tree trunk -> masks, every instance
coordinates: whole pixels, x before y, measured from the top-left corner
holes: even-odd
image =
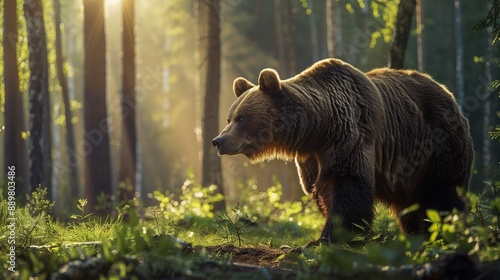
[[[52,168],[53,164],[52,153],[52,144],[51,121],[51,109],[50,98],[48,88],[49,83],[48,79],[49,75],[48,68],[46,41],[44,40],[45,51],[43,56],[45,60],[44,65],[44,70],[43,70],[46,74],[45,80],[42,84],[46,85],[46,90],[43,91],[45,95],[43,104],[44,108],[44,112],[42,122],[42,135],[43,139],[42,152],[44,156],[44,160],[43,169],[44,175],[43,186],[47,188],[47,199],[53,200],[55,196],[54,195],[57,191],[55,190],[55,186],[52,180]]]
[[[455,46],[455,70],[456,92],[458,105],[462,110],[463,102],[465,97],[464,80],[464,73],[463,64],[464,48],[462,36],[462,32],[461,7],[461,0],[454,0],[454,16]]]
[[[311,13],[307,15],[308,19],[309,27],[310,28],[312,56],[312,61],[313,63],[319,60],[319,48],[318,41],[317,26],[316,21],[313,15],[313,1],[309,1],[308,3],[308,7],[311,12]]]
[[[207,69],[205,83],[204,117],[203,122],[203,152],[202,175],[202,185],[205,187],[212,185],[217,185],[219,193],[224,194],[222,181],[221,162],[216,151],[212,146],[210,140],[217,135],[219,131],[218,124],[221,69],[220,22],[220,0],[208,1],[208,14]],[[214,211],[223,211],[226,207],[224,200],[214,204]]]
[[[122,89],[122,131],[120,155],[120,168],[119,173],[120,193],[122,201],[127,201],[134,198],[135,192],[136,178],[135,178],[137,158],[136,153],[137,140],[136,135],[136,108],[135,85],[135,46],[134,40],[135,36],[134,27],[134,0],[123,0],[122,5],[122,14],[123,22],[122,41],[123,55],[122,60],[123,64]]]
[[[492,72],[493,70],[491,66],[494,62],[494,57],[492,41],[493,41],[493,32],[491,27],[487,27],[487,39],[485,59],[485,74],[488,86],[485,90],[484,96],[485,98],[483,105],[483,119],[482,123],[483,127],[482,132],[483,137],[482,154],[483,163],[482,164],[484,174],[488,176],[491,174],[488,174],[491,162],[491,153],[492,151],[491,140],[489,132],[492,130],[490,125],[491,121],[491,99],[496,97],[494,93],[495,91],[491,86],[493,80],[493,76]]]
[[[104,8],[104,0],[84,0],[84,111],[85,177],[85,181],[84,190],[85,196],[88,200],[88,206],[87,211],[94,211],[97,204],[97,196],[104,195],[107,201],[112,193],[111,180],[109,138],[108,130],[110,125],[107,117],[106,96],[106,66],[105,43]],[[98,214],[104,214],[106,209],[102,209]]]
[[[326,0],[325,5],[325,13],[326,27],[326,31],[327,51],[328,57],[334,57],[335,44],[334,37],[335,37],[334,32],[334,21],[335,19],[333,15],[333,8],[332,4],[333,0]]]
[[[196,129],[202,130],[203,114],[203,108],[202,108],[204,96],[204,80],[206,77],[206,68],[204,63],[206,63],[207,43],[207,32],[206,19],[208,15],[208,5],[202,0],[194,1],[193,9],[197,23],[198,32],[193,36],[197,44],[194,54],[194,61],[196,61],[198,65],[198,71],[195,71],[195,83],[196,93],[194,102],[195,104],[195,125]],[[202,133],[196,133],[196,138],[200,151],[203,149],[203,140]]]
[[[411,27],[412,19],[416,4],[416,0],[401,0],[398,7],[397,17],[395,29],[388,60],[388,67],[396,69],[402,69],[404,66],[404,59]]]
[[[274,0],[274,18],[275,40],[275,44],[278,56],[279,65],[278,68],[278,72],[282,75],[286,75],[285,71],[286,67],[285,62],[285,54],[283,37],[281,13],[281,0]]]
[[[417,36],[417,68],[418,70],[423,72],[425,68],[424,61],[424,38],[423,34],[425,26],[423,24],[423,1],[425,0],[418,0],[416,4],[416,10],[415,14],[416,14]]]
[[[26,21],[29,50],[30,79],[29,81],[30,133],[29,142],[30,176],[31,192],[41,185],[47,188],[47,196],[52,198],[50,179],[51,179],[50,128],[47,122],[50,121],[49,101],[48,88],[48,70],[47,53],[45,33],[43,17],[43,10],[41,0],[25,0],[24,10]]]
[[[56,70],[59,82],[61,87],[64,110],[66,130],[66,163],[65,170],[61,171],[68,174],[70,194],[73,199],[80,197],[78,179],[78,156],[76,152],[74,128],[72,122],[72,115],[70,105],[69,91],[67,79],[63,69],[64,59],[62,51],[61,30],[61,6],[59,0],[53,0],[54,11],[55,33]]]
[[[27,148],[26,141],[22,139],[22,132],[24,129],[24,120],[23,97],[19,89],[19,81],[17,59],[17,44],[18,40],[17,25],[17,14],[16,1],[3,1],[4,8],[3,37],[4,67],[5,100],[4,109],[4,121],[5,125],[4,146],[4,174],[8,173],[9,167],[14,166],[16,175],[15,178],[16,200],[20,202],[24,201],[26,196],[29,192],[27,165]]]
[[[51,171],[51,181],[53,182],[52,189],[53,190],[51,200],[57,201],[57,194],[58,194],[57,190],[58,186],[59,178],[61,178],[63,174],[63,168],[61,168],[63,164],[61,156],[61,149],[54,149],[53,154],[53,160],[52,164],[54,168],[52,173]],[[51,136],[54,147],[61,147],[61,132],[62,128],[58,125],[55,125],[52,129],[52,134]],[[54,108],[53,114],[55,118],[60,117],[62,108],[58,106]],[[53,102],[60,103],[62,100],[56,98]],[[59,213],[53,213],[57,215]]]
[[[288,59],[287,59],[289,64],[287,68],[289,72],[287,73],[288,77],[293,77],[296,73],[296,60],[295,37],[295,22],[293,12],[292,0],[286,0],[287,8],[287,35],[287,49]]]
[[[333,30],[334,52],[334,57],[343,59],[344,54],[343,52],[343,48],[341,48],[341,46],[343,42],[342,21],[342,6],[338,3],[340,2],[334,2],[333,5],[333,9],[334,23]]]

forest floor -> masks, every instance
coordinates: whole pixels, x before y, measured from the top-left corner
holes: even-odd
[[[434,261],[419,265],[405,265],[398,267],[385,266],[385,270],[388,274],[381,274],[380,271],[372,271],[369,269],[355,275],[346,275],[339,274],[340,278],[357,279],[361,278],[372,279],[478,279],[487,280],[500,279],[500,260],[479,263],[465,254],[452,254]],[[227,255],[231,256],[232,269],[226,269],[227,275],[231,275],[234,279],[238,279],[237,275],[251,273],[255,276],[262,273],[263,279],[301,279],[304,277],[297,277],[297,261],[289,258],[285,254],[289,253],[289,250],[276,249],[263,246],[249,247],[240,248],[233,245],[226,245],[203,247],[196,247],[195,250],[199,251],[203,248],[212,255]],[[215,267],[203,272],[208,276]],[[326,274],[323,278],[329,278]]]
[[[240,248],[230,244],[224,245],[212,246],[204,247],[207,252],[212,255],[224,255],[231,256],[232,263],[237,264],[248,265],[257,267],[274,268],[279,268],[281,264],[280,260],[278,260],[279,257],[286,253],[284,250],[280,249],[271,248],[260,245],[255,247],[246,247]],[[203,247],[195,247],[195,251],[200,251]]]
[[[472,210],[461,213],[456,212],[444,214],[432,210],[428,211],[429,235],[404,235],[399,232],[397,222],[388,209],[381,205],[376,206],[376,217],[371,231],[356,235],[344,232],[338,226],[333,234],[338,242],[309,248],[298,253],[291,250],[317,238],[324,221],[318,211],[306,198],[301,201],[280,202],[281,187],[270,187],[266,193],[257,192],[243,195],[247,201],[226,212],[213,213],[208,206],[212,202],[209,190],[192,186],[183,190],[180,201],[169,195],[154,194],[161,205],[142,209],[130,208],[114,217],[103,218],[83,215],[84,202],[79,200],[81,213],[64,222],[55,220],[48,212],[50,204],[44,203],[44,192],[35,192],[29,206],[16,208],[16,217],[19,225],[16,229],[15,273],[8,272],[8,253],[13,250],[6,243],[11,230],[6,226],[0,227],[0,262],[4,263],[4,270],[0,271],[0,279],[143,279],[373,279],[500,279],[500,198],[494,195],[490,200],[470,193],[464,198]],[[0,220],[6,220],[8,204],[5,199],[0,199]],[[415,211],[416,207],[410,207],[407,212]]]
[[[271,248],[263,246],[249,247],[237,247],[230,244],[213,246],[203,247],[196,247],[195,251],[205,250],[210,254],[215,256],[220,255],[229,256],[231,264],[222,269],[217,265],[202,266],[203,272],[207,277],[211,275],[218,277],[220,276],[233,279],[244,278],[249,276],[253,279],[297,279],[297,273],[290,267],[297,266],[296,262],[286,258],[286,252],[280,249]],[[288,266],[291,268],[283,268]]]

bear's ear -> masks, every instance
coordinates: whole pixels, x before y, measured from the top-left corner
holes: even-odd
[[[245,92],[250,89],[256,86],[244,78],[240,77],[236,79],[235,79],[233,83],[233,91],[236,96],[237,97],[238,97]]]
[[[281,82],[278,74],[275,70],[268,68],[263,70],[262,70],[259,76],[259,87],[261,91],[268,93],[276,93],[280,92],[282,88],[281,86]]]

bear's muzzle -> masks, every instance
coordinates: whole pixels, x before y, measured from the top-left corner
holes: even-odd
[[[212,145],[218,149],[219,155],[220,153],[221,147],[223,143],[223,139],[221,137],[217,137],[212,140]]]

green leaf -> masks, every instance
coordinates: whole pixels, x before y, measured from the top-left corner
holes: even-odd
[[[439,223],[441,222],[441,218],[438,211],[437,211],[433,209],[427,209],[426,212],[427,216],[431,222],[435,223]]]
[[[400,218],[401,217],[409,213],[417,211],[420,207],[418,203],[416,203],[402,210],[399,214]]]
[[[110,243],[109,240],[105,239],[103,239],[102,244],[102,252],[103,258],[107,261],[113,261],[114,259],[114,257],[111,251],[112,251],[112,248]]]
[[[444,224],[442,230],[442,234],[445,241],[449,243],[455,241],[456,235],[456,230],[454,225],[446,224]]]
[[[429,238],[429,241],[433,242],[436,241],[438,235],[438,231],[434,231]]]

